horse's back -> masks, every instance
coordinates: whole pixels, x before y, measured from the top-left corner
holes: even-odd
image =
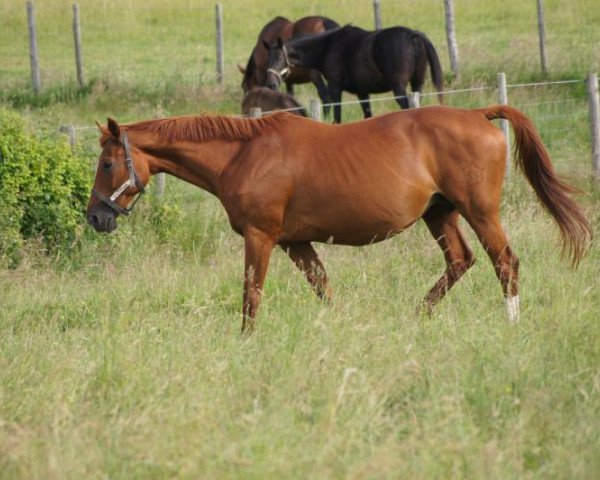
[[[309,33],[310,34],[316,34],[339,27],[339,24],[330,18],[321,16],[307,16],[296,21],[293,26],[292,37]]]
[[[343,244],[359,245],[381,240],[405,229],[421,217],[440,195],[452,204],[457,205],[476,197],[488,195],[493,202],[498,198],[503,176],[505,144],[502,134],[481,112],[442,107],[426,107],[421,109],[396,112],[353,123],[332,125],[283,114],[270,127],[248,144],[235,166],[243,185],[231,185],[233,192],[247,192],[238,200],[245,202],[238,210],[250,216],[257,208],[273,210],[271,218],[281,219],[281,233],[278,242],[327,241]],[[238,175],[232,171],[231,179]]]

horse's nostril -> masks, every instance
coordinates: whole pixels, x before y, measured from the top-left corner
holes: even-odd
[[[88,220],[89,224],[95,228],[97,228],[99,225],[99,219],[97,215],[93,214],[88,216]]]

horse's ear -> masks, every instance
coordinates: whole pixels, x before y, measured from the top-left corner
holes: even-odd
[[[282,47],[283,49],[283,41],[280,36],[277,36],[277,47],[281,49]]]
[[[270,45],[264,40],[262,40],[262,43],[265,49],[268,50],[270,49]]]
[[[120,138],[120,128],[116,121],[113,119],[109,117],[108,119],[107,117],[107,123],[108,129],[111,135],[114,139],[119,140]]]
[[[95,123],[99,130],[101,134],[104,134],[105,133],[105,129],[100,125],[98,121],[95,121]]]
[[[246,69],[240,65],[238,64],[237,63],[237,67],[239,71],[240,71],[242,75],[245,75],[246,71]]]

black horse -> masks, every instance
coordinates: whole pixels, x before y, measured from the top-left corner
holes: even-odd
[[[369,94],[393,91],[401,108],[408,108],[409,104],[406,92],[406,87],[409,81],[413,92],[420,92],[424,83],[427,64],[429,63],[433,82],[438,92],[443,90],[443,76],[438,56],[430,40],[421,32],[402,27],[396,27],[370,32],[354,26],[347,26],[313,36],[294,39],[284,42],[278,37],[276,43],[270,45],[268,62],[267,83],[268,88],[277,89],[291,66],[299,66],[319,70],[327,81],[329,95],[334,105],[334,122],[341,123],[341,95],[343,90],[356,94],[360,100],[365,118],[372,116],[369,100]],[[440,104],[443,100],[442,94],[438,93]]]

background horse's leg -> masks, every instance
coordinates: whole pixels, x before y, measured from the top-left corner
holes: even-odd
[[[332,85],[331,82],[328,86],[328,90],[331,101],[335,105],[333,106],[334,114],[334,123],[341,123],[341,105],[340,105],[342,94],[342,90],[336,85]]]
[[[444,253],[447,267],[445,272],[431,289],[424,299],[421,309],[430,315],[433,306],[442,299],[447,292],[474,263],[473,255],[458,225],[459,215],[453,205],[433,205],[422,217],[433,236]]]
[[[323,109],[324,116],[328,116],[331,108],[329,104],[330,103],[330,99],[327,87],[321,73],[315,70],[310,70],[310,78],[312,82],[316,88],[319,96],[324,106]]]
[[[313,247],[310,243],[293,243],[291,244],[280,244],[281,248],[285,250],[288,255],[302,272],[317,295],[324,300],[331,300],[332,296],[332,292],[328,280],[324,266]]]
[[[360,105],[362,109],[364,116],[364,118],[368,118],[372,117],[371,107],[370,104],[369,99],[369,95],[367,94],[357,94],[357,96],[361,101]]]
[[[254,327],[254,319],[261,300],[262,290],[268,267],[270,256],[275,243],[270,235],[255,229],[251,228],[244,232],[245,250],[245,256],[243,310],[242,332],[246,331],[251,332]]]
[[[509,245],[507,237],[503,229],[497,212],[491,214],[487,212],[478,212],[478,214],[466,218],[478,236],[479,239],[486,250],[494,266],[496,274],[500,281],[505,298],[508,317],[511,323],[517,322],[519,318],[518,275],[519,261]]]
[[[293,97],[294,93],[294,86],[292,83],[286,82],[286,90],[287,94],[292,95]]]

